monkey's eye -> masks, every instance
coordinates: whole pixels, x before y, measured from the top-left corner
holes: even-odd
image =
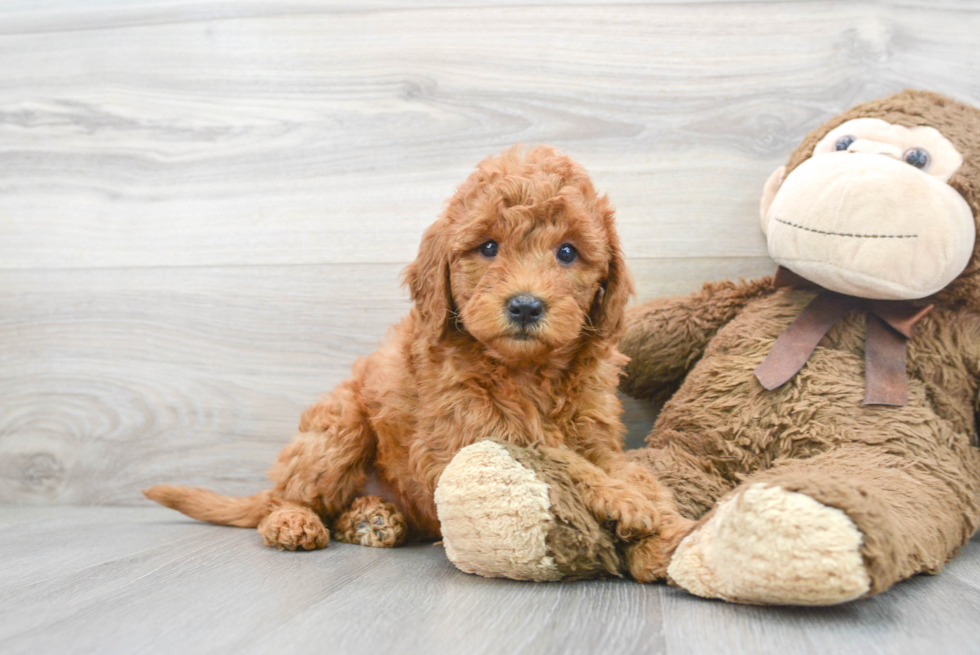
[[[482,255],[488,258],[492,258],[496,256],[498,251],[498,242],[490,240],[480,246],[479,249]]]
[[[839,138],[836,143],[835,147],[836,151],[844,151],[848,149],[852,143],[856,140],[854,136],[847,135]]]
[[[915,167],[923,170],[928,167],[931,160],[929,153],[921,148],[911,148],[903,153],[903,161]]]
[[[561,263],[568,264],[574,262],[577,256],[577,250],[570,244],[567,243],[560,245],[556,252],[556,257]]]

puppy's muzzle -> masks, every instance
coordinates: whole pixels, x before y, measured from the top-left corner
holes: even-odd
[[[538,322],[543,315],[545,310],[544,304],[542,300],[530,294],[522,294],[511,297],[506,304],[506,310],[509,320],[514,324],[526,329]]]

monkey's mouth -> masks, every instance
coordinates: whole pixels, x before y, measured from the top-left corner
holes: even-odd
[[[773,216],[773,220],[777,223],[808,232],[830,236],[851,238],[874,239],[913,239],[918,238],[918,234],[883,234],[839,232],[837,231],[823,230],[805,226]]]

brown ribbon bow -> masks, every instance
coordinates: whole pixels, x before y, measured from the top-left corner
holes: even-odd
[[[904,301],[869,300],[822,290],[795,320],[781,333],[766,358],[753,372],[765,389],[771,390],[781,386],[802,369],[824,335],[853,309],[865,309],[867,313],[865,388],[864,404],[904,406],[908,403],[906,371],[907,340],[911,337],[915,324],[933,309],[933,305],[918,307]],[[791,286],[821,288],[785,268],[779,267],[773,280],[774,287]]]

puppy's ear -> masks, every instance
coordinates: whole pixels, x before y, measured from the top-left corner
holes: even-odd
[[[598,330],[601,337],[611,339],[618,339],[624,328],[625,307],[634,291],[632,276],[627,268],[614,222],[614,211],[606,197],[602,195],[597,202],[597,210],[601,215],[610,250],[610,256],[608,273],[594,299],[590,313],[590,318],[593,325]]]
[[[455,311],[451,293],[449,251],[446,237],[448,221],[444,216],[430,226],[423,235],[417,257],[403,272],[404,283],[409,287],[411,298],[423,321],[430,326],[430,333],[441,338],[452,327]]]

